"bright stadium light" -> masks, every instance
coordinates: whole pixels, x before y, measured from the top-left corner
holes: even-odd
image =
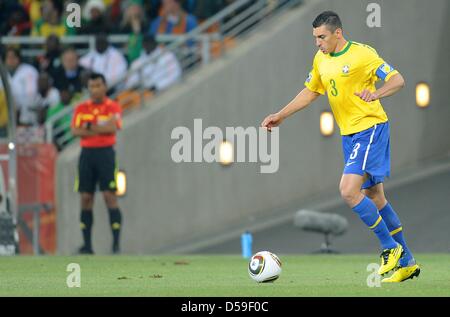
[[[117,172],[116,179],[117,188],[116,195],[120,197],[121,197],[125,195],[127,190],[127,183],[126,174],[124,171],[120,170]]]
[[[219,160],[221,164],[226,166],[229,165],[234,162],[234,158],[233,145],[232,143],[226,140],[225,140],[220,144],[219,153]]]
[[[416,103],[418,107],[423,108],[424,108],[429,106],[430,98],[430,89],[428,84],[423,82],[416,84]]]
[[[334,121],[332,113],[329,111],[323,111],[320,116],[320,130],[322,135],[325,136],[331,136],[334,132]]]

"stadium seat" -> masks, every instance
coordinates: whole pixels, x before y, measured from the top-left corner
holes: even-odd
[[[215,59],[221,57],[223,53],[231,49],[235,48],[237,44],[235,39],[231,37],[226,37],[223,39],[223,43],[220,41],[212,41],[211,44],[211,55],[213,59]]]
[[[121,106],[123,111],[127,111],[131,109],[138,108],[140,107],[141,103],[141,94],[139,91],[133,90],[126,90],[122,92],[117,96],[117,101]],[[153,92],[146,90],[143,93],[144,102],[146,102],[152,98],[153,98],[154,94]]]

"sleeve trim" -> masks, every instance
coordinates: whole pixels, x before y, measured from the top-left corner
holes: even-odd
[[[388,81],[391,77],[399,73],[397,70],[394,70],[385,77],[384,81]]]
[[[313,89],[310,84],[310,83],[305,82],[305,87],[309,89],[310,91],[318,93],[322,95],[326,94],[325,93],[325,90],[323,89],[317,88],[319,89]]]

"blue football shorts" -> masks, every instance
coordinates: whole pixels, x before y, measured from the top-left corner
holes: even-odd
[[[367,173],[368,178],[362,186],[362,190],[383,182],[385,177],[390,177],[390,143],[389,122],[385,122],[373,126],[360,132],[354,134],[342,136],[342,143],[344,158],[344,169],[343,174],[357,174],[363,176]]]

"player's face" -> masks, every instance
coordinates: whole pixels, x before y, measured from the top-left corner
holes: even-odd
[[[90,93],[91,99],[97,102],[101,102],[106,95],[107,89],[106,85],[105,84],[100,77],[96,79],[90,79],[88,82],[88,89]]]
[[[326,25],[323,25],[316,28],[313,28],[313,35],[315,39],[315,43],[318,48],[325,54],[327,54],[334,51],[337,45],[340,33],[340,29],[338,29],[333,32],[332,32],[328,29]]]

